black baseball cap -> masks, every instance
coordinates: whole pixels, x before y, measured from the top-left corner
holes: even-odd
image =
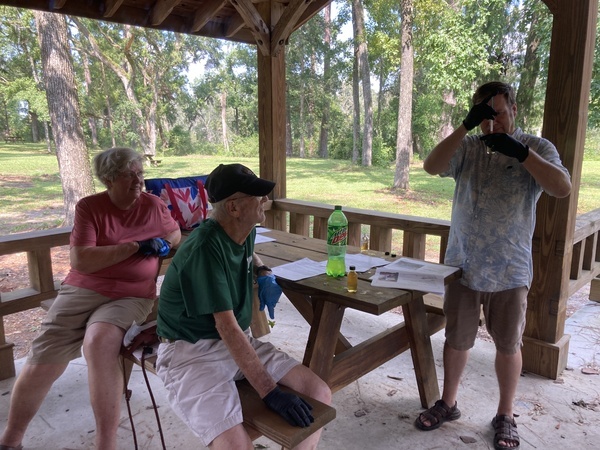
[[[236,164],[221,164],[212,171],[206,180],[205,186],[211,203],[216,203],[238,192],[254,196],[263,196],[268,195],[273,189],[276,183],[258,177],[248,168],[244,165],[235,163]]]

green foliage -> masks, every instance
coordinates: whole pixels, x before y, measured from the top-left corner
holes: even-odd
[[[598,21],[596,31],[595,56],[593,66],[593,73],[591,83],[591,91],[589,107],[589,114],[588,118],[590,127],[596,128],[600,127],[600,21]]]
[[[589,129],[586,135],[586,138],[584,150],[584,161],[600,161],[600,128],[592,128],[594,129]]]
[[[254,135],[246,137],[242,136],[234,136],[229,145],[229,152],[224,151],[219,154],[226,156],[242,157],[246,158],[249,157],[253,157],[257,158],[259,153],[259,144],[258,135],[254,134]]]
[[[379,167],[389,167],[391,163],[395,162],[395,146],[393,147],[386,145],[382,138],[380,136],[376,136],[373,140],[372,165]]]
[[[169,154],[177,156],[185,155],[190,153],[193,147],[190,135],[182,126],[177,125],[171,129],[168,140],[169,144]]]

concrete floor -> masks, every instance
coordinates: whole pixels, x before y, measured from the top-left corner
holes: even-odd
[[[410,355],[406,352],[333,395],[338,417],[325,428],[319,448],[327,450],[392,449],[493,449],[493,433],[490,422],[495,413],[497,390],[493,366],[494,348],[490,342],[478,340],[472,352],[462,383],[458,403],[463,415],[460,419],[431,432],[418,431],[412,423],[421,410]],[[600,375],[582,373],[582,368],[589,367],[599,369],[600,365],[600,304],[589,302],[567,321],[566,332],[571,334],[568,368],[557,381],[523,373],[516,398],[516,411],[522,449],[588,449],[600,447]],[[55,384],[29,428],[23,443],[26,450],[73,450],[94,449],[95,424],[89,404],[86,369],[84,360],[76,360]],[[131,401],[139,450],[162,449],[153,409],[141,371],[136,369],[129,384],[134,393]],[[287,299],[282,298],[276,312],[277,324],[267,339],[301,360],[307,333],[306,325]],[[151,387],[159,407],[160,418],[168,449],[203,449],[197,439],[170,410],[158,378],[150,375]],[[342,328],[349,340],[359,342],[381,329],[402,319],[397,313],[388,313],[380,317],[349,312]],[[121,426],[118,435],[120,449],[135,449],[126,407],[123,401]],[[0,381],[0,430],[6,425],[9,401],[14,379]],[[442,379],[441,353],[444,337],[440,331],[432,339],[440,383]],[[278,448],[271,441],[262,438],[255,442],[255,448]],[[17,374],[24,362],[20,359],[17,364]]]

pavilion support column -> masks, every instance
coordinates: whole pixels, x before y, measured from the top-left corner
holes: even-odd
[[[527,318],[523,350],[523,369],[555,380],[566,367],[570,335],[564,335],[567,302],[569,294],[569,278],[573,236],[576,217],[587,120],[587,114],[591,80],[598,5],[597,0],[578,0],[576,8],[572,0],[544,0],[553,14],[553,27],[542,135],[556,145],[564,164],[570,172],[573,186],[571,196],[559,200],[543,193],[537,206],[537,221],[533,242],[534,277],[528,299]]]
[[[276,57],[263,55],[259,48],[257,52],[258,80],[259,139],[259,159],[260,177],[277,182],[270,198],[275,199],[286,198],[286,150],[285,146],[286,138],[286,109],[285,46]],[[257,9],[272,32],[284,9],[281,3],[272,0],[256,4]],[[267,211],[266,227],[286,231],[287,224],[285,211]]]

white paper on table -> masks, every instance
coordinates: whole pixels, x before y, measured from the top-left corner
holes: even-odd
[[[271,230],[265,227],[260,226],[256,226],[258,227],[255,227],[256,231],[257,234],[262,233],[268,232],[271,231]]]
[[[308,258],[304,258],[297,261],[285,264],[272,268],[272,271],[275,276],[287,279],[293,281],[295,281],[326,273],[325,272],[326,261],[318,262],[312,260]]]
[[[440,294],[444,293],[445,287],[444,278],[460,269],[455,267],[433,263],[411,258],[403,257],[392,263],[377,269],[375,274],[372,278],[372,285],[378,287],[387,287],[405,289],[409,289]]]
[[[269,242],[276,241],[276,239],[271,237],[265,236],[262,234],[258,234],[257,232],[255,239],[255,244],[259,244]]]
[[[348,271],[350,266],[355,266],[356,272],[364,272],[374,267],[383,266],[390,262],[385,259],[365,254],[346,254],[345,260],[346,266],[346,271]]]

